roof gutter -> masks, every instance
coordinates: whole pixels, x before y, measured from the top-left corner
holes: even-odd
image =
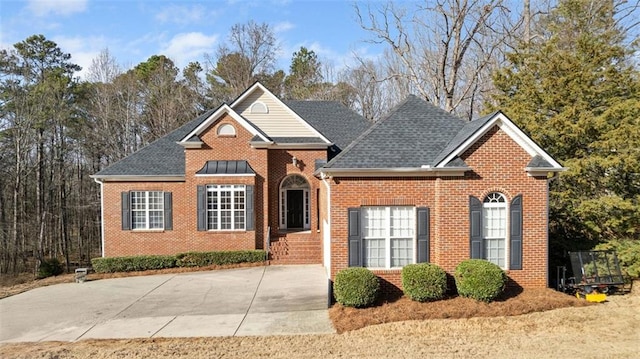
[[[456,167],[436,168],[428,166],[410,167],[388,168],[320,168],[313,175],[320,176],[356,177],[457,177],[464,176],[464,173],[471,169],[468,167]]]
[[[94,179],[94,181],[109,182],[180,182],[185,180],[185,175],[92,175],[89,177]]]
[[[254,142],[250,142],[250,144],[253,148],[260,149],[321,149],[325,150],[329,147],[333,145],[333,143],[286,143],[266,142],[262,142],[256,141]]]
[[[525,171],[527,172],[529,176],[548,176],[549,172],[553,173],[552,178],[551,176],[552,179],[557,177],[560,172],[568,171],[568,167],[525,167]]]

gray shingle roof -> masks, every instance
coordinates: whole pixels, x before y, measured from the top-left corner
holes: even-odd
[[[215,111],[214,109],[204,113],[195,119],[187,123],[129,156],[128,156],[93,175],[98,177],[105,176],[184,176],[185,167],[184,148],[176,143],[186,136]]]
[[[325,168],[385,168],[420,167],[424,165],[434,165],[434,161],[442,151],[468,122],[462,120],[412,95],[393,109],[390,114],[372,126],[355,141],[325,166]]]
[[[318,131],[337,146],[340,151],[344,149],[369,127],[372,124],[364,118],[338,102],[332,101],[284,101],[284,103]]]
[[[218,109],[212,109],[129,156],[96,173],[96,177],[109,176],[184,176],[185,161],[184,156],[184,148],[176,143],[181,140],[196,128]],[[291,101],[286,103],[293,110],[306,121],[338,146],[345,147],[369,126],[368,121],[337,102],[327,101]],[[321,138],[307,137],[269,138],[264,132],[249,121],[247,122],[257,129],[263,136],[278,143],[325,143]],[[187,142],[200,141],[198,137],[194,136]],[[255,136],[252,141],[263,141],[259,136]]]
[[[451,140],[441,152],[434,160],[434,165],[435,165],[442,161],[456,149],[461,145],[471,136],[499,113],[499,111],[495,112],[480,118],[467,122]]]
[[[550,168],[554,166],[551,164],[541,156],[539,155],[535,155],[528,164],[527,167],[532,168]]]

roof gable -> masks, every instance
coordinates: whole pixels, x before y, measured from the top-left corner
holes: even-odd
[[[536,175],[551,172],[563,171],[564,168],[523,132],[506,116],[499,111],[469,122],[458,118],[412,95],[397,106],[384,118],[372,126],[354,141],[342,152],[320,169],[319,172],[327,172],[359,175],[365,172],[394,174],[403,173],[421,173],[425,175],[450,175],[469,169],[460,156],[463,152],[474,144],[493,127],[497,126],[520,146],[534,159],[526,169],[530,174]]]
[[[538,167],[551,171],[564,171],[563,167],[521,130],[504,114],[500,110],[487,116],[470,122],[461,130],[436,159],[435,166],[439,168],[447,166],[448,163],[460,155],[475,143],[494,126],[497,126],[522,148],[533,158],[538,158],[535,163],[546,163],[548,167]]]
[[[263,141],[268,143],[271,142],[261,130],[245,119],[236,112],[227,104],[223,104],[195,128],[185,136],[180,139],[179,143],[186,146],[189,146],[190,139],[200,135],[214,124],[219,119],[226,114],[232,118],[254,136]]]
[[[281,138],[288,137],[301,137],[320,138],[325,143],[332,143],[326,137],[299,115],[274,95],[265,87],[261,83],[257,82],[244,92],[235,100],[231,103],[230,107],[244,118],[252,122],[255,126],[259,128],[269,137],[277,137]],[[257,112],[253,110],[255,105],[259,105]]]

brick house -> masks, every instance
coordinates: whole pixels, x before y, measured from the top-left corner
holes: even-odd
[[[232,102],[209,111],[126,158],[92,176],[101,185],[103,257],[145,254],[170,254],[189,251],[267,249],[271,263],[285,264],[322,263],[331,277],[348,266],[368,266],[388,285],[400,287],[400,268],[408,263],[433,262],[450,272],[465,258],[484,258],[506,269],[511,279],[523,287],[543,287],[547,286],[548,248],[548,181],[564,168],[520,130],[500,111],[473,121],[463,121],[412,95],[374,125],[340,104],[328,101],[282,101],[257,82]]]

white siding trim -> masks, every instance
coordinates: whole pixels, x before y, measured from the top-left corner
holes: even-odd
[[[494,125],[498,125],[500,129],[504,131],[511,139],[519,145],[532,157],[539,155],[544,158],[547,162],[551,164],[554,171],[561,171],[565,169],[545,151],[541,148],[529,137],[512,122],[508,117],[501,113],[498,113],[479,130],[477,131],[464,142],[443,160],[434,167],[443,168],[448,163],[468,149],[490,130]]]

